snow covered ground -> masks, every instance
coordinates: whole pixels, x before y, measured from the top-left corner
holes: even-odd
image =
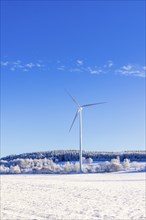
[[[90,174],[48,175],[1,175],[1,220],[43,220],[85,220],[99,219],[108,220],[142,220],[146,219],[145,207],[146,201],[145,195],[146,187],[145,182],[146,172],[120,172],[118,173]]]

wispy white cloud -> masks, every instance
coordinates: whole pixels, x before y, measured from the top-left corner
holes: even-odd
[[[103,74],[104,72],[100,67],[99,69],[96,65],[95,67],[88,67],[86,70],[91,74],[100,75],[98,74]]]
[[[3,67],[7,67],[9,70],[14,71],[21,70],[26,72],[27,71],[31,70],[33,68],[37,69],[36,68],[40,69],[44,67],[44,64],[43,63],[38,61],[39,62],[33,63],[34,62],[23,63],[22,61],[18,60],[14,61],[1,61],[1,66]]]
[[[69,72],[80,72],[84,71],[80,68],[71,68],[67,70],[69,70]]]
[[[27,68],[31,68],[30,69],[36,66],[35,65],[34,63],[29,63],[25,64],[26,69]]]
[[[8,66],[9,62],[7,61],[1,61],[1,66]]]
[[[86,60],[86,64],[83,59],[82,61],[81,59],[77,59],[74,63],[70,62],[71,63],[64,62],[63,64],[60,60],[52,61],[44,62],[41,60],[36,61],[38,62],[23,62],[20,60],[13,61],[5,60],[0,62],[0,65],[4,68],[6,68],[13,72],[16,71],[20,70],[24,72],[28,72],[32,70],[47,71],[55,70],[58,71],[74,73],[79,72],[84,72],[88,73],[92,75],[111,74],[117,74],[125,76],[142,77],[146,77],[146,66],[142,66],[134,64],[123,64],[123,66],[119,67],[118,67],[117,63],[116,66],[112,60],[106,60],[108,61],[104,64],[100,66],[96,65],[90,65]]]
[[[129,71],[134,67],[132,65],[128,64],[127,66],[123,66],[122,69],[125,71]]]
[[[57,70],[64,71],[65,71],[66,68],[65,65],[60,65],[62,66],[57,67]]]
[[[36,67],[40,68],[43,67],[44,67],[44,65],[39,63],[36,63]]]
[[[142,67],[138,65],[129,64],[125,65],[120,68],[114,71],[117,73],[125,76],[129,76],[142,77],[146,77],[146,73],[145,69],[146,70],[145,66],[142,66]]]
[[[111,68],[114,64],[112,60],[109,60],[108,63],[108,67]]]
[[[67,65],[65,69],[61,67],[60,67],[56,69],[60,70],[64,71],[62,70],[68,71],[73,73],[74,72],[88,72],[89,74],[93,74],[97,75],[106,73],[107,72],[108,72],[107,68],[108,70],[113,64],[114,63],[110,60],[111,61],[107,61],[106,67],[104,66],[100,67],[100,66],[93,65],[95,66],[90,66],[86,64],[85,64],[84,60],[78,59],[77,59],[75,63],[69,66],[68,67]]]
[[[84,64],[83,60],[77,60],[77,64],[78,66],[82,66]]]
[[[111,68],[114,64],[112,60],[108,60],[106,64],[103,65],[103,68]]]

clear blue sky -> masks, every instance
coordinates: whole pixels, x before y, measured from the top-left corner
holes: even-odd
[[[78,119],[70,133],[68,131],[76,110],[75,105],[65,92],[65,87],[77,100],[81,104],[104,101],[108,104],[92,107],[84,110],[83,115],[83,145],[84,150],[114,151],[133,150],[141,150],[145,148],[145,63],[145,1],[26,1],[6,1],[1,1],[1,115],[2,119],[1,124],[1,156],[12,154],[27,152],[52,150],[55,149],[78,149]]]

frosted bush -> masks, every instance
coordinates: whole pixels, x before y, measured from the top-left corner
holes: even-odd
[[[4,167],[6,166],[2,165],[0,167],[0,174],[5,174],[9,173],[9,167]]]
[[[124,159],[123,165],[124,169],[124,170],[128,170],[130,167],[130,160],[128,159]]]
[[[87,173],[88,172],[87,167],[84,163],[82,169],[83,173]]]
[[[48,158],[44,158],[43,160],[42,158],[42,162],[45,167],[48,163],[46,162],[48,162],[47,159]]]
[[[54,162],[53,164],[48,164],[46,168],[49,169],[47,170],[53,173],[55,168],[54,166]]]
[[[101,165],[97,164],[95,168],[95,172],[97,172],[98,173],[103,172],[101,168]]]
[[[134,161],[131,163],[131,167],[135,169],[135,170],[139,170],[140,168],[139,164],[137,163],[139,162]]]
[[[142,164],[144,165],[140,165],[139,168],[140,171],[146,171],[146,164]]]
[[[74,166],[75,172],[80,172],[80,166],[79,162],[76,162]]]
[[[13,174],[14,172],[16,174],[21,173],[20,167],[17,165],[15,166],[10,166],[9,172]]]
[[[120,165],[120,160],[118,159],[113,159],[111,160],[110,171],[113,172],[119,171],[123,170],[123,167],[121,163]]]
[[[95,167],[91,164],[90,163],[87,167],[87,171],[88,173],[92,173],[96,172]]]
[[[90,158],[86,159],[86,160],[88,164],[92,164],[93,163],[93,159],[91,158]]]
[[[108,161],[105,162],[105,163],[100,166],[102,167],[100,167],[103,172],[110,172],[111,170],[111,163]]]
[[[123,166],[121,164],[117,163],[112,163],[110,169],[111,172],[122,171],[123,170]]]
[[[21,169],[23,169],[27,166],[26,165],[25,159],[19,159],[18,158],[17,163]]]
[[[42,160],[40,159],[34,159],[34,166],[40,168],[40,170],[43,166]]]
[[[38,159],[34,159],[34,167],[39,167],[39,163],[40,164]]]
[[[64,172],[69,173],[70,173],[72,169],[71,168],[71,164],[68,162],[67,161],[64,165]]]
[[[107,161],[101,164],[97,164],[95,168],[95,170],[97,173],[100,172],[114,172],[123,170],[123,167],[121,163],[120,165],[120,160],[118,159],[112,159],[111,162]]]
[[[62,168],[59,164],[56,164],[55,172],[59,173],[62,172],[63,169]]]
[[[61,169],[60,165],[55,163],[51,164],[53,165],[48,165],[48,169],[49,167],[51,171],[55,173],[60,173]]]
[[[43,166],[44,165],[49,165],[53,164],[53,161],[46,158],[42,159]]]
[[[54,164],[53,161],[46,158],[42,159],[42,168],[47,168],[48,166],[52,166],[52,168]]]

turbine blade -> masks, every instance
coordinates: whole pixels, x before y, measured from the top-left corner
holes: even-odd
[[[100,103],[95,103],[83,105],[80,107],[87,107],[95,105],[104,104],[107,102],[98,102]]]
[[[79,111],[77,111],[74,118],[69,130],[69,132],[70,132],[76,119],[78,115]]]
[[[66,90],[65,89],[66,92],[73,101],[79,108],[80,106],[73,96]]]

